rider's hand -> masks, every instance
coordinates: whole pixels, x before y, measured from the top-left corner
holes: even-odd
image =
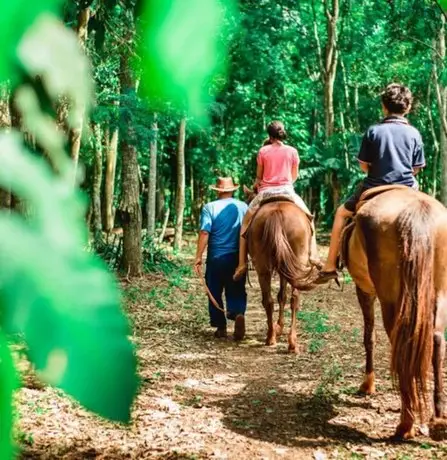
[[[202,258],[197,257],[195,260],[194,265],[194,270],[197,275],[199,275],[202,267]]]

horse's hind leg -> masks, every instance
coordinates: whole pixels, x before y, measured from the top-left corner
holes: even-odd
[[[262,302],[267,316],[268,330],[266,342],[266,346],[271,346],[276,345],[276,331],[273,322],[274,301],[271,294],[271,281],[272,275],[268,272],[266,273],[258,273],[259,282],[262,294]]]
[[[278,337],[282,334],[284,327],[284,312],[285,306],[287,299],[287,281],[280,275],[280,288],[277,299],[279,306],[279,316],[278,321],[276,325],[276,333]]]
[[[356,288],[357,297],[362,310],[364,321],[364,345],[366,353],[366,367],[364,380],[359,390],[362,393],[367,394],[371,394],[375,392],[375,381],[374,366],[373,362],[374,358],[375,336],[374,325],[374,305],[376,297],[373,295],[367,294],[358,287]]]
[[[292,288],[291,305],[291,325],[288,337],[288,344],[289,342],[288,351],[291,353],[297,353],[298,351],[297,347],[296,332],[296,328],[297,320],[296,316],[298,309],[299,305],[300,295],[299,290],[295,288]]]
[[[443,364],[445,356],[445,347],[446,343],[444,333],[447,320],[447,297],[445,296],[438,296],[437,303],[435,325],[433,350],[432,363],[433,361],[434,384],[434,413],[430,425],[430,435],[433,439],[438,441],[445,440],[447,436],[447,424],[445,406],[445,400],[443,390]]]
[[[437,303],[434,335],[433,358],[432,357],[434,376],[434,416],[437,418],[443,418],[446,416],[444,404],[443,385],[443,364],[445,356],[445,347],[446,343],[444,333],[446,327],[447,317],[447,295],[438,296]]]

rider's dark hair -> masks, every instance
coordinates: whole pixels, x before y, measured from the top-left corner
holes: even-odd
[[[267,132],[270,138],[272,139],[279,140],[283,141],[282,140],[286,139],[287,135],[286,131],[282,122],[278,121],[273,121],[268,125],[267,130]]]
[[[387,86],[381,97],[382,102],[385,108],[391,113],[399,114],[403,114],[407,112],[411,106],[413,102],[413,97],[411,91],[406,87],[402,85],[396,83],[392,83]]]

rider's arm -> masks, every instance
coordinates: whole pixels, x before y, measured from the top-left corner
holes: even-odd
[[[421,166],[416,166],[418,167],[413,167],[413,175],[415,176],[424,168]]]
[[[368,173],[370,164],[366,162],[359,160],[359,165],[362,171],[366,173]]]
[[[425,166],[425,158],[423,145],[422,140],[423,139],[419,138],[417,143],[416,148],[413,154],[413,164],[412,162],[413,175],[416,176]]]
[[[298,168],[298,164],[294,164],[292,167],[292,181],[293,183],[298,179],[299,175]]]
[[[300,159],[298,153],[296,149],[294,149],[292,160],[292,170],[291,168],[292,183],[294,183],[299,177],[299,169]]]
[[[376,159],[376,154],[371,141],[370,140],[370,133],[372,128],[370,128],[363,137],[359,153],[357,158],[360,166],[361,170],[367,174],[368,174],[371,163]]]
[[[256,179],[253,188],[256,190],[258,186],[259,186],[261,182],[263,177],[264,169],[263,164],[258,162],[257,167]]]

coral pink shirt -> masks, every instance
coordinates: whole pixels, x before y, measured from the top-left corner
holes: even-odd
[[[292,174],[292,167],[299,164],[299,159],[297,150],[290,146],[279,143],[277,144],[267,145],[261,148],[258,154],[257,161],[258,165],[263,165],[263,176],[259,188],[260,191],[273,187],[293,185]]]

